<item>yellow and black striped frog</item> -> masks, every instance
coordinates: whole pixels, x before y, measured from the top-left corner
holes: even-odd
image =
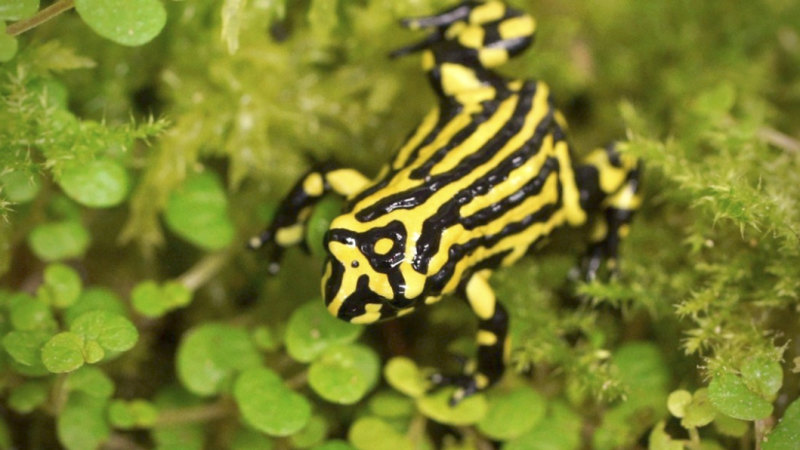
[[[547,85],[540,81],[509,78],[492,71],[531,45],[536,27],[533,17],[498,0],[464,2],[435,15],[403,20],[405,27],[431,31],[424,40],[394,52],[393,56],[421,53],[422,65],[439,100],[374,179],[334,163],[321,164],[304,175],[281,203],[272,224],[258,237],[252,238],[251,247],[274,246],[273,268],[282,249],[301,243],[310,209],[327,193],[334,192],[346,197],[344,212],[332,221],[323,241],[328,255],[322,278],[322,294],[329,313],[353,324],[368,324],[403,316],[455,292],[465,299],[478,319],[477,363],[464,373],[453,375],[436,374],[431,378],[435,385],[456,385],[452,403],[494,384],[502,375],[508,353],[508,316],[488,282],[494,269],[512,264],[561,225],[580,226],[595,216],[590,245],[580,265],[585,279],[594,279],[603,264],[615,268],[618,244],[639,204],[639,162],[609,147],[595,150],[579,163],[574,160],[566,135],[566,121],[555,106]]]

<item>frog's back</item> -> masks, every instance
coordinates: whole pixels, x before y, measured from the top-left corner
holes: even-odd
[[[493,91],[495,97],[481,101],[444,103],[427,116],[373,183],[350,201],[350,211],[336,222],[355,230],[368,231],[397,221],[404,226],[407,239],[405,263],[410,263],[414,271],[426,276],[426,292],[445,293],[454,290],[465,274],[476,269],[510,263],[519,258],[534,241],[563,222],[558,152],[560,147],[553,142],[559,138],[547,87],[544,83],[515,81],[507,83],[508,89]],[[486,94],[476,93],[474,98],[479,99]]]

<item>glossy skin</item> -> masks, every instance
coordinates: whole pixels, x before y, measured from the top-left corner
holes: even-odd
[[[402,316],[454,292],[465,298],[479,320],[477,365],[473,370],[453,376],[434,375],[436,385],[457,385],[453,403],[494,383],[501,377],[508,350],[508,316],[487,282],[494,268],[512,264],[559,225],[581,226],[595,214],[590,246],[581,264],[584,279],[594,279],[604,261],[612,272],[616,265],[617,245],[640,202],[638,194],[639,163],[616,152],[613,147],[595,150],[579,164],[575,164],[565,134],[566,122],[554,105],[544,82],[504,78],[490,70],[523,51],[532,41],[536,25],[533,18],[496,0],[483,2],[466,2],[434,16],[405,20],[403,24],[413,29],[432,29],[432,34],[420,43],[396,51],[394,57],[421,51],[423,66],[440,100],[374,180],[331,163],[312,169],[292,188],[267,231],[250,242],[253,248],[271,242],[279,250],[302,242],[306,220],[314,203],[331,190],[348,198],[344,212],[332,221],[324,243],[328,253],[322,283],[323,296],[330,314],[352,323],[366,324]]]

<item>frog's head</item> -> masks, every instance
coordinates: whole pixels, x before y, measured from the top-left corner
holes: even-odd
[[[406,285],[399,266],[405,261],[406,231],[401,222],[395,221],[385,226],[370,229],[366,231],[352,231],[353,227],[347,225],[345,217],[335,219],[325,237],[325,245],[328,255],[322,279],[322,293],[329,312],[340,319],[353,323],[365,324],[376,322],[382,319],[395,316],[399,310],[409,307],[413,303],[405,297]]]

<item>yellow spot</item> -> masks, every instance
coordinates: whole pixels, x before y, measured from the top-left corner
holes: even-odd
[[[482,86],[480,81],[473,70],[463,65],[451,63],[443,63],[441,66],[441,72],[442,86],[445,94],[452,95],[462,92],[478,88]]]
[[[301,241],[303,237],[304,228],[302,224],[294,225],[278,229],[275,235],[275,240],[277,244],[283,247],[291,246]]]
[[[450,40],[454,40],[468,25],[463,21],[458,21],[450,25],[445,32],[445,39]]]
[[[511,355],[511,337],[507,336],[504,342],[503,355],[503,361],[507,363],[510,359]]]
[[[528,15],[507,19],[499,24],[498,29],[500,35],[502,39],[513,39],[533,35],[536,27],[535,20]]]
[[[482,346],[491,346],[497,344],[497,336],[493,332],[486,330],[479,330],[477,334],[477,343]]]
[[[423,70],[428,71],[432,69],[435,65],[435,56],[431,50],[427,50],[422,53],[422,64]]]
[[[496,301],[495,296],[487,280],[485,271],[481,271],[473,275],[466,284],[466,295],[470,305],[474,312],[480,319],[487,320],[491,318],[494,314]]]
[[[441,297],[436,297],[433,296],[425,298],[424,303],[427,305],[429,305],[437,302],[441,300]]]
[[[610,194],[618,190],[625,180],[628,171],[623,168],[613,166],[609,160],[608,153],[605,149],[596,149],[585,158],[584,163],[596,166],[599,176],[599,182],[601,190],[606,194]]]
[[[608,232],[608,228],[607,223],[604,219],[598,219],[596,223],[594,224],[590,238],[590,241],[595,242],[600,242],[604,240],[607,236]]]
[[[620,237],[624,238],[628,236],[629,235],[630,229],[629,225],[624,224],[619,227],[618,232]]]
[[[477,388],[480,389],[485,389],[489,384],[489,378],[485,375],[481,373],[478,373],[474,375],[474,379],[476,383]]]
[[[508,59],[508,54],[507,50],[500,48],[484,48],[479,51],[479,58],[482,65],[486,67],[496,67],[505,63]]]
[[[309,175],[304,179],[303,184],[303,189],[305,193],[312,197],[318,197],[322,195],[324,191],[324,184],[322,176],[316,172]]]
[[[394,241],[389,238],[380,238],[374,245],[374,252],[380,255],[384,255],[390,251],[394,245]]]
[[[478,26],[471,26],[467,27],[460,32],[459,37],[459,42],[464,46],[468,48],[479,48],[483,46],[484,36],[485,33],[482,27]]]
[[[347,196],[353,195],[359,192],[369,183],[369,179],[354,169],[336,169],[325,174],[326,179],[334,191],[342,195]]]
[[[508,85],[509,89],[513,91],[519,91],[525,83],[521,80],[515,80],[508,83]]]
[[[482,5],[476,7],[471,11],[469,19],[470,23],[475,24],[482,24],[500,19],[505,15],[506,9],[505,5],[499,1],[490,1]]]
[[[365,313],[350,320],[350,323],[357,324],[363,324],[374,323],[380,319],[380,312],[382,305],[375,303],[369,303],[365,305]]]
[[[409,308],[405,308],[398,311],[397,314],[398,317],[402,317],[411,313],[416,309],[413,307],[407,307]]]
[[[639,208],[641,204],[641,196],[638,195],[631,184],[627,184],[621,189],[609,198],[607,199],[606,204],[619,209],[624,209],[635,210]]]

